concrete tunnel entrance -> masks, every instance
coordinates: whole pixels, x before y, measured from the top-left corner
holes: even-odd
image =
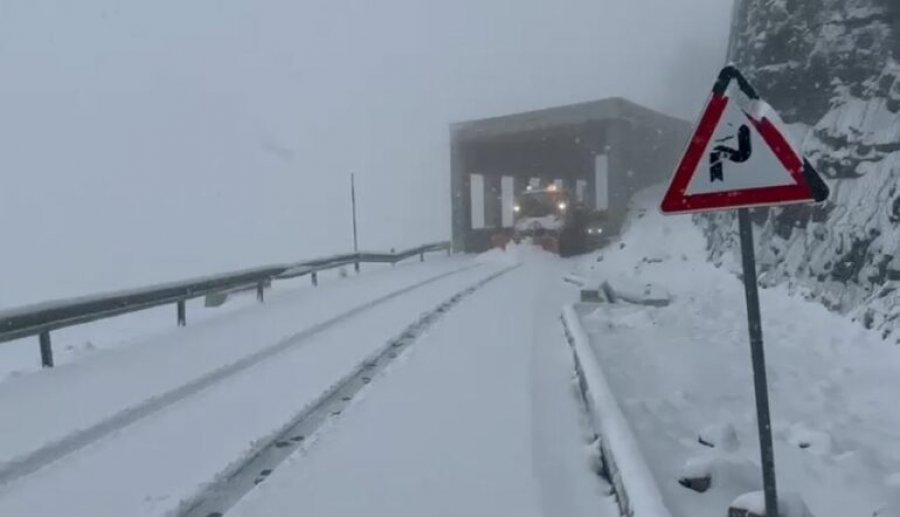
[[[603,100],[505,116],[458,123],[451,126],[451,195],[454,251],[481,252],[490,248],[492,235],[501,232],[511,232],[513,199],[526,189],[530,181],[544,185],[554,182],[574,194],[577,200],[594,210],[605,210],[609,226],[615,230],[623,224],[629,200],[636,191],[667,180],[673,171],[690,135],[690,124],[619,98]]]

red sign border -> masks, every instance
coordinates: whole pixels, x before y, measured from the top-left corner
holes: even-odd
[[[768,119],[757,120],[747,114],[756,129],[794,179],[796,184],[692,195],[686,195],[686,190],[723,115],[729,99],[725,94],[731,83],[736,81],[744,94],[752,100],[759,100],[759,96],[746,79],[734,66],[727,66],[720,74],[708,103],[668,189],[660,208],[663,214],[674,214],[810,202],[821,202],[828,198],[828,188],[808,161],[798,156],[776,126]]]

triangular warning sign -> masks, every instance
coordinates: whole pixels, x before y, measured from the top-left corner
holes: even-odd
[[[750,207],[824,201],[829,196],[828,188],[813,168],[789,142],[785,129],[779,117],[769,105],[762,101],[741,73],[734,66],[727,66],[721,73],[661,205],[661,211],[666,214],[688,213]]]

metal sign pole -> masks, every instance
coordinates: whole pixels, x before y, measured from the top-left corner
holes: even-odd
[[[748,208],[740,208],[738,214],[747,312],[754,378],[755,394],[766,510],[766,517],[778,517],[777,497],[773,442],[772,435],[762,331],[757,281],[752,223]]]

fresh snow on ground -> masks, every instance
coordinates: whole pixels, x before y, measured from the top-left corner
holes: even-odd
[[[391,293],[469,266],[464,258],[430,260],[426,263],[399,266],[319,288],[288,291],[221,318],[204,321],[119,348],[103,351],[59,367],[8,379],[0,385],[0,460],[0,472],[5,472],[15,461],[133,408],[139,408],[153,399],[283,342],[336,316]],[[469,278],[487,273],[468,269],[421,288],[428,297],[420,298],[415,290],[397,299],[411,298],[413,305],[397,309],[406,319],[413,319],[422,308],[416,304],[437,303]],[[14,487],[0,487],[0,508],[7,501]],[[295,400],[295,410],[302,409],[302,400]],[[201,420],[206,416],[202,410],[194,418]],[[368,346],[379,346],[376,339]]]
[[[689,218],[663,218],[655,210],[661,191],[640,193],[622,239],[595,255],[566,261],[525,247],[387,268],[318,287],[276,288],[262,305],[250,296],[209,312],[196,307],[186,329],[171,328],[172,311],[149,312],[127,324],[102,323],[58,333],[60,346],[87,338],[102,343],[89,353],[69,353],[59,368],[8,375],[0,385],[0,475],[10,480],[0,487],[0,515],[169,516],[219,474],[238,461],[419,316],[457,292],[501,270],[519,265],[462,301],[425,331],[412,346],[229,513],[239,516],[322,515],[429,515],[610,516],[618,514],[607,485],[594,473],[596,451],[573,385],[573,364],[559,319],[561,306],[577,299],[577,282],[596,289],[603,283],[621,295],[616,303],[577,306],[598,362],[673,517],[720,517],[732,502],[759,507],[761,489],[751,371],[742,285],[732,270],[707,263],[703,238]],[[891,517],[900,511],[900,413],[890,394],[900,390],[900,349],[853,322],[777,287],[761,291],[779,484],[787,507],[819,517]],[[41,469],[17,477],[16,462],[61,441],[81,434],[83,439],[52,462],[38,456]],[[216,380],[156,408],[152,401],[210,375]],[[93,436],[87,430],[130,409],[140,416]],[[320,327],[332,318],[409,287],[409,292],[377,303],[330,327]],[[698,494],[678,484],[681,477],[712,477],[710,490]],[[215,374],[261,353],[260,359],[215,379]]]
[[[0,489],[0,515],[58,515],[67,513],[97,517],[137,517],[163,515],[178,509],[181,502],[191,497],[234,462],[254,452],[254,443],[269,436],[316,400],[318,396],[397,335],[424,310],[437,305],[461,289],[498,270],[485,267],[465,271],[445,278],[373,307],[336,326],[296,342],[284,351],[146,417]]]
[[[250,494],[230,513],[237,517],[272,517],[296,514],[337,517],[365,515],[371,517],[422,516],[520,516],[611,517],[618,514],[607,487],[591,470],[591,459],[577,401],[572,388],[572,363],[559,319],[560,306],[574,297],[574,289],[562,281],[563,261],[514,248],[505,256],[525,255],[524,265],[490,284],[450,312],[420,339],[337,420]],[[490,252],[491,260],[502,259],[503,252]]]
[[[102,351],[131,346],[139,346],[144,342],[155,339],[165,339],[177,331],[175,305],[171,304],[59,330],[51,333],[54,361],[57,366],[91,357]],[[8,378],[17,377],[42,370],[37,336],[0,344],[0,382]],[[203,297],[186,301],[187,325],[192,326],[208,320],[220,320],[257,303],[255,288],[245,292],[231,294],[225,304],[218,307],[206,307]],[[319,286],[330,286],[340,281],[352,286],[371,281],[373,275],[391,266],[371,264],[363,264],[363,276],[342,278],[339,270],[319,272]],[[271,289],[266,290],[265,296],[268,301],[274,301],[284,296],[297,297],[299,293],[311,289],[316,292],[307,276],[292,279],[273,282]],[[412,262],[401,263],[402,267],[415,267]]]
[[[257,446],[418,317],[461,290],[500,271],[521,264],[462,301],[434,324],[343,411],[324,426],[233,513],[237,515],[285,515],[300,512],[310,515],[431,515],[612,516],[617,514],[607,486],[594,471],[595,463],[579,402],[573,390],[572,362],[558,317],[561,304],[572,301],[578,292],[561,278],[571,263],[526,248],[393,268],[320,288],[289,291],[217,318],[73,361],[55,369],[10,378],[0,384],[0,472],[11,467],[16,459],[188,383],[210,372],[282,342],[290,345],[264,359],[95,438],[90,436],[66,455],[0,486],[0,516],[71,515],[148,517],[170,515],[232,465],[255,452]],[[436,277],[435,281],[378,304],[309,336],[302,331],[382,296]]]
[[[780,494],[778,502],[779,513],[779,517],[814,517],[809,511],[802,499],[798,494],[790,493],[785,494]],[[740,495],[732,504],[733,508],[749,511],[756,515],[764,515],[766,509],[764,492],[758,491]],[[872,514],[877,516],[882,514]]]
[[[663,192],[657,188],[640,194],[635,200],[632,219],[620,242],[615,242],[597,256],[584,259],[575,273],[591,279],[590,284],[638,285],[668,292],[673,299],[669,307],[650,307],[626,303],[582,307],[582,319],[606,375],[638,439],[670,509],[676,517],[721,517],[735,497],[762,489],[758,468],[759,456],[743,286],[733,272],[707,263],[704,239],[689,217],[664,218],[655,210]],[[779,490],[800,495],[816,517],[893,516],[900,510],[900,409],[893,394],[900,392],[900,348],[881,340],[879,334],[777,287],[760,292],[773,419]],[[701,495],[677,484],[682,473],[713,473],[712,489]],[[700,439],[719,441],[714,449],[700,443]]]

